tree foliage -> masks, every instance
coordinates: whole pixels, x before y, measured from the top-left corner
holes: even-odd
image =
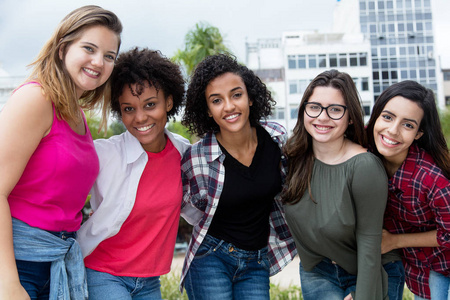
[[[442,129],[447,142],[447,144],[450,148],[450,109],[445,110],[447,111],[442,112],[440,116]]]
[[[173,58],[173,60],[184,65],[188,76],[190,76],[198,63],[208,56],[219,53],[231,53],[229,49],[225,46],[223,37],[218,28],[210,25],[207,23],[201,22],[196,24],[194,28],[187,33],[185,37],[185,46],[184,50],[178,49]]]

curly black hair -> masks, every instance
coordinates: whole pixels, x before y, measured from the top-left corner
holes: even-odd
[[[111,111],[117,118],[121,119],[121,113],[119,100],[124,88],[131,88],[131,85],[137,84],[136,92],[139,96],[143,91],[143,87],[147,83],[154,87],[157,91],[162,90],[166,99],[171,95],[173,99],[173,107],[167,114],[168,119],[178,113],[184,100],[185,92],[185,83],[182,74],[178,65],[174,63],[157,51],[146,48],[141,49],[136,47],[128,51],[121,53],[117,59],[114,69],[111,76]]]
[[[250,113],[249,118],[251,126],[255,126],[259,123],[261,119],[266,118],[271,114],[271,109],[276,103],[272,98],[271,94],[264,83],[249,69],[245,66],[238,63],[235,57],[228,54],[215,54],[207,57],[201,62],[197,66],[191,78],[186,97],[186,105],[184,115],[182,119],[182,124],[187,127],[191,133],[196,134],[201,137],[208,132],[219,132],[219,127],[212,117],[208,117],[208,110],[205,92],[209,83],[216,78],[226,73],[232,73],[241,77],[246,87],[249,98],[253,103],[250,107]]]

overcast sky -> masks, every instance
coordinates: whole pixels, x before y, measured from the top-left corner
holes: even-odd
[[[91,1],[79,0],[75,1],[61,0],[0,0],[0,66],[12,76],[23,76],[27,74],[26,66],[34,59],[61,19],[72,10],[83,5],[94,4],[113,11],[119,16],[124,27],[121,50],[127,50],[134,46],[146,47],[159,50],[170,58],[178,48],[183,48],[185,35],[197,22],[204,21],[219,28],[224,36],[227,45],[241,61],[245,61],[245,41],[254,42],[259,38],[280,38],[283,31],[300,30],[318,30],[323,33],[331,30],[334,8],[338,0],[158,0],[105,0]],[[432,0],[437,52],[441,56],[444,66],[450,68],[450,0]]]

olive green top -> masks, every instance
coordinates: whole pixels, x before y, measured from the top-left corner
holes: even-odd
[[[380,160],[369,152],[359,154],[342,163],[335,165],[328,165],[316,159],[314,164],[311,185],[312,196],[315,202],[311,199],[307,190],[300,201],[293,205],[285,204],[286,219],[296,244],[302,265],[306,271],[310,271],[325,257],[335,262],[348,272],[357,276],[356,287],[356,294],[357,300],[373,299],[384,299],[387,294],[387,276],[381,265],[381,237],[384,211],[386,205],[388,189],[387,177],[383,166]]]

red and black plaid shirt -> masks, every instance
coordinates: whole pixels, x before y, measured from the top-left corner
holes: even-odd
[[[402,248],[406,275],[406,282],[410,290],[415,294],[430,300],[430,292],[428,282],[429,273],[430,269],[445,275],[450,276],[450,183],[428,153],[414,144],[410,148],[406,160],[389,181],[389,198],[386,210],[384,226],[390,233],[410,233],[425,232],[437,229],[437,239],[440,247],[426,247],[420,248],[414,247]]]

